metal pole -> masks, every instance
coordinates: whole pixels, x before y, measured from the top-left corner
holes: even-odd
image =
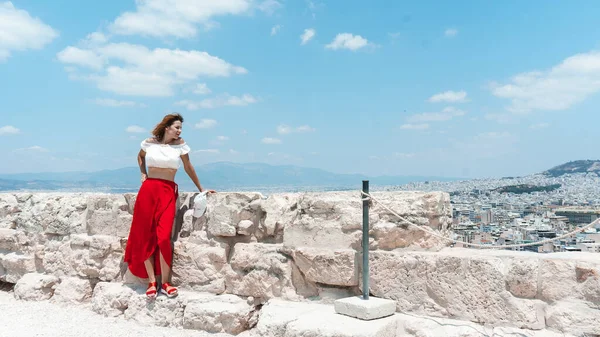
[[[369,298],[369,231],[369,201],[366,195],[362,195],[363,202],[362,206],[363,208],[363,219],[362,238],[363,262],[362,260],[363,293],[363,299],[368,300]],[[362,192],[369,194],[369,180],[362,180]]]

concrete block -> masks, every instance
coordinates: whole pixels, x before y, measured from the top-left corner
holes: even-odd
[[[349,297],[334,301],[334,306],[336,313],[364,320],[372,320],[394,315],[396,308],[396,302],[392,300],[370,297],[366,300],[361,297]]]

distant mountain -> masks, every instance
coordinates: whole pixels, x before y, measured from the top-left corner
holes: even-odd
[[[572,161],[552,168],[542,173],[545,175],[553,177],[558,177],[566,174],[579,173],[586,173],[593,172],[600,175],[600,160],[579,160],[575,161]]]
[[[359,174],[338,174],[319,169],[285,165],[275,166],[262,163],[244,163],[219,162],[197,166],[195,168],[202,185],[208,188],[224,191],[239,190],[283,190],[287,191],[310,190],[334,190],[356,189],[360,188],[362,179],[369,179],[372,186],[395,185],[402,185],[410,182],[423,181],[453,181],[459,178],[430,177],[426,176],[387,176],[371,177]],[[135,191],[139,188],[140,180],[139,167],[128,167],[120,169],[89,172],[30,173],[14,174],[0,174],[0,191],[15,190],[84,190]],[[181,169],[176,176],[176,181],[182,190],[192,191],[196,189],[185,172]]]

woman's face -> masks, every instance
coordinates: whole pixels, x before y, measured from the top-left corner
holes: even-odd
[[[182,123],[179,121],[174,121],[172,125],[166,128],[165,133],[165,138],[168,139],[179,139],[182,131]]]

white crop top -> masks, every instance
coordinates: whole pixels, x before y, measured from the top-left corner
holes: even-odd
[[[146,152],[145,160],[148,167],[153,167],[174,169],[178,169],[180,166],[181,160],[180,156],[186,154],[190,151],[190,147],[185,142],[178,145],[172,145],[152,142],[145,138],[141,143],[141,149]]]

